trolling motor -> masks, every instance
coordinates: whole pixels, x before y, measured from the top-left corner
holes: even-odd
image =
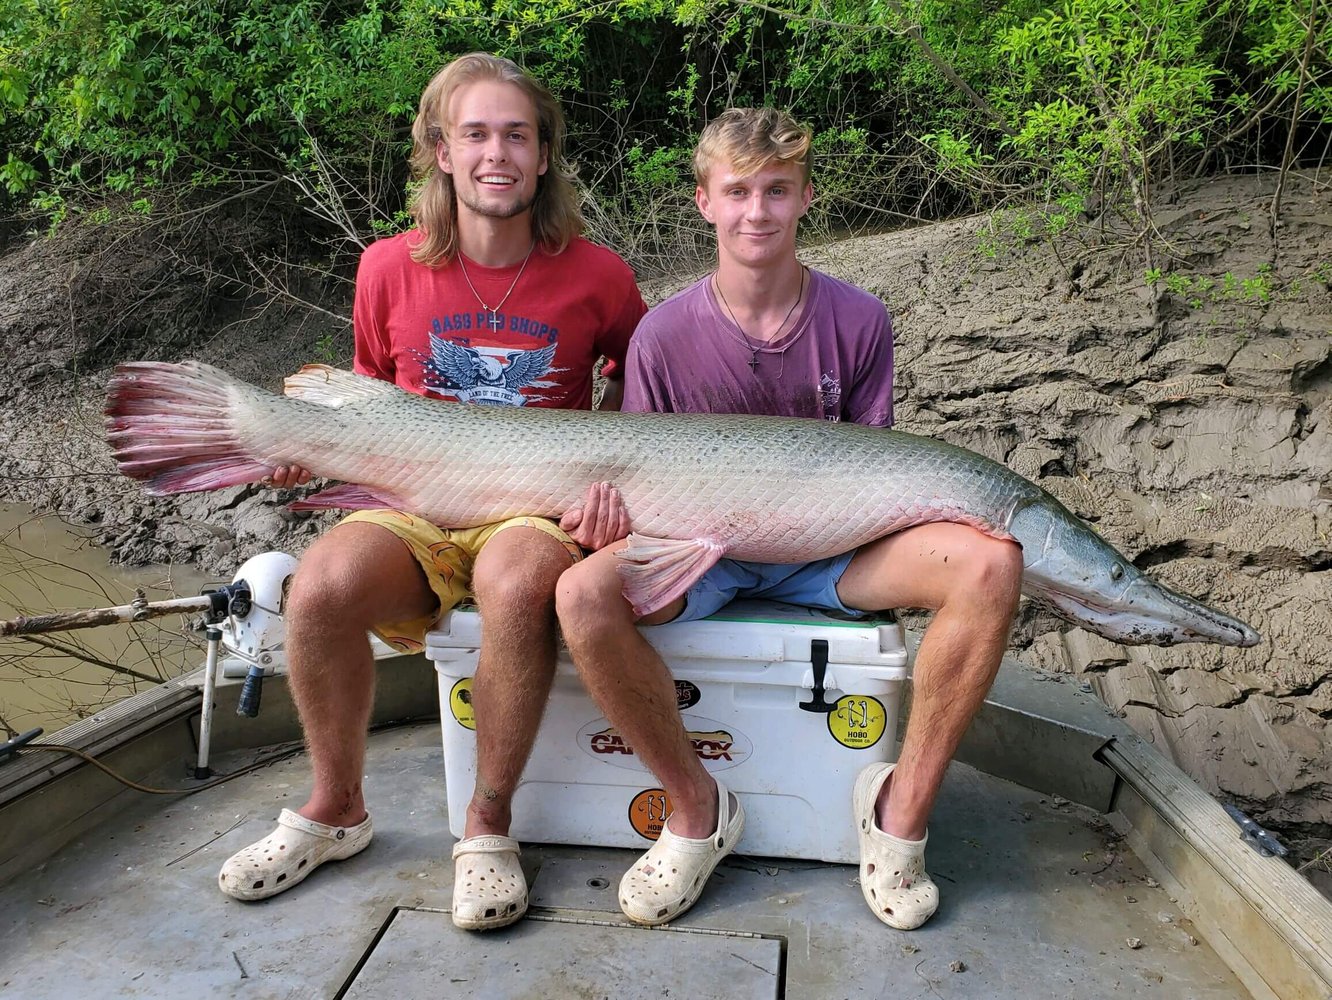
[[[258,715],[264,677],[273,675],[286,667],[284,644],[285,632],[282,614],[287,584],[298,565],[295,558],[283,552],[267,552],[252,557],[240,566],[231,583],[213,592],[210,596],[226,594],[225,600],[219,596],[214,606],[225,604],[225,610],[216,620],[220,627],[220,638],[227,655],[222,659],[222,676],[230,678],[245,677],[237,713],[249,717]]]
[[[281,552],[267,552],[253,557],[242,564],[230,583],[206,592],[209,603],[206,619],[207,656],[206,660],[198,758],[194,770],[194,778],[203,779],[212,775],[208,763],[215,689],[221,649],[225,648],[228,655],[221,657],[223,677],[245,677],[236,711],[238,715],[254,718],[259,714],[263,677],[274,673],[286,664],[283,652],[284,629],[281,615],[287,584],[297,565],[296,558]]]
[[[262,679],[286,667],[282,613],[287,583],[297,567],[297,559],[283,552],[268,552],[255,556],[243,563],[230,583],[206,591],[200,596],[150,602],[140,589],[129,605],[76,611],[64,611],[0,621],[0,638],[115,624],[137,623],[167,615],[202,611],[206,627],[207,657],[196,778],[209,776],[207,761],[215,687],[220,662],[224,677],[245,677],[237,714],[253,717],[258,714]],[[0,744],[0,760],[11,756],[21,745],[37,735],[36,731]]]

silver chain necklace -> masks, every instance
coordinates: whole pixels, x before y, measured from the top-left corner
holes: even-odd
[[[498,316],[498,310],[501,309],[514,290],[524,271],[536,246],[534,239],[518,271],[505,294],[493,308],[487,304],[478,293],[467,271],[463,254],[459,250],[458,261],[467,285],[478,302],[488,314],[486,325],[496,332],[501,328],[502,323]]]
[[[782,355],[784,368],[784,353],[795,341],[793,340],[779,348],[755,346],[754,339],[748,335],[735,316],[721,288],[717,273],[713,273],[712,280],[713,286],[729,317],[741,336],[736,336],[731,330],[726,331],[752,354],[747,363],[752,373],[757,370],[759,354],[775,354]],[[781,323],[770,339],[774,341],[778,339],[792,316],[803,300],[808,272],[808,268],[802,265],[800,290],[798,296]]]

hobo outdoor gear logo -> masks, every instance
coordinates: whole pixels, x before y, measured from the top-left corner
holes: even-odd
[[[638,793],[630,803],[628,811],[629,822],[635,831],[646,839],[654,841],[658,839],[672,810],[670,798],[662,788],[649,788]]]
[[[867,749],[875,745],[886,731],[887,713],[882,703],[872,696],[845,695],[836,701],[836,708],[827,715],[827,723],[830,734],[839,743],[851,749]]]
[[[449,703],[451,712],[456,721],[465,728],[474,731],[476,727],[472,701],[472,678],[468,677],[459,680],[451,687],[449,698]]]
[[[749,758],[752,752],[752,743],[746,736],[713,720],[682,714],[681,719],[687,730],[686,734],[699,758],[709,771],[718,771],[737,766]],[[582,727],[577,736],[578,743],[591,757],[616,766],[641,771],[648,771],[626,739],[606,719],[600,718]]]
[[[682,711],[693,706],[701,700],[701,690],[694,684],[686,680],[678,680],[674,681],[676,694],[678,710]]]

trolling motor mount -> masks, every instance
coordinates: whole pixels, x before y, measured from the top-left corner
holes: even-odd
[[[224,676],[245,677],[255,665],[268,676],[285,666],[284,642],[285,630],[282,617],[287,586],[297,566],[297,560],[291,555],[275,551],[255,555],[240,566],[231,582],[213,593],[219,595],[213,606],[223,605],[226,611],[219,619],[222,635],[222,644],[227,654],[223,664]]]

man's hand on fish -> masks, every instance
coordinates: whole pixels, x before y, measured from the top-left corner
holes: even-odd
[[[276,467],[263,481],[264,485],[276,488],[288,489],[307,484],[311,478],[311,473],[298,465]]]
[[[598,550],[627,536],[630,531],[630,522],[619,492],[611,483],[600,482],[590,485],[583,507],[572,508],[561,517],[560,526],[581,547],[588,550]]]

